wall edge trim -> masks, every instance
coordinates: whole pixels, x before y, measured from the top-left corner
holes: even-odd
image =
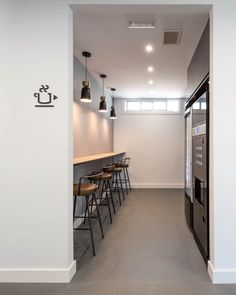
[[[220,269],[214,268],[211,262],[212,261],[208,261],[208,273],[211,279],[213,284],[236,284],[236,269]]]
[[[76,272],[76,262],[74,259],[68,268],[0,268],[0,283],[6,282],[11,283],[17,282],[22,283],[69,283],[72,279]]]
[[[214,273],[213,268],[211,261],[209,259],[208,261],[208,270],[207,268],[208,272],[208,273],[210,277],[212,282],[213,282],[213,271]]]

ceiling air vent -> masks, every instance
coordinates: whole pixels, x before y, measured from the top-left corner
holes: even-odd
[[[176,45],[180,44],[182,32],[181,30],[164,30],[164,35],[163,44],[166,45]]]

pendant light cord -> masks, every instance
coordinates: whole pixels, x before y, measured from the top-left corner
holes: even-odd
[[[103,93],[102,93],[104,97],[104,77],[103,79]]]
[[[112,105],[114,108],[114,94],[115,90],[112,90]]]
[[[85,57],[85,81],[87,81],[87,57]]]

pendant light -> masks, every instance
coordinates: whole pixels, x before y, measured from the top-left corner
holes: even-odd
[[[85,51],[83,52],[82,53],[82,54],[85,58],[85,81],[82,82],[83,87],[81,91],[81,96],[80,100],[83,102],[90,102],[92,101],[90,93],[90,84],[88,80],[87,82],[87,58],[89,58],[91,57],[91,53]]]
[[[103,95],[99,98],[101,99],[99,107],[99,112],[107,112],[106,101],[105,102],[104,87],[104,79],[108,77],[107,76],[103,74],[101,74],[100,77],[101,78],[103,79],[102,94]]]
[[[117,119],[116,112],[114,104],[114,92],[117,90],[115,88],[111,88],[112,93],[113,91],[112,98],[112,104],[110,114],[110,119]]]

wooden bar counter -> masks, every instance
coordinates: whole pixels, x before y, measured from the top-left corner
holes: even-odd
[[[89,162],[90,162],[107,158],[111,158],[117,156],[125,154],[125,152],[111,152],[107,153],[97,154],[85,156],[74,158],[73,162],[74,166],[77,165],[83,164]]]

